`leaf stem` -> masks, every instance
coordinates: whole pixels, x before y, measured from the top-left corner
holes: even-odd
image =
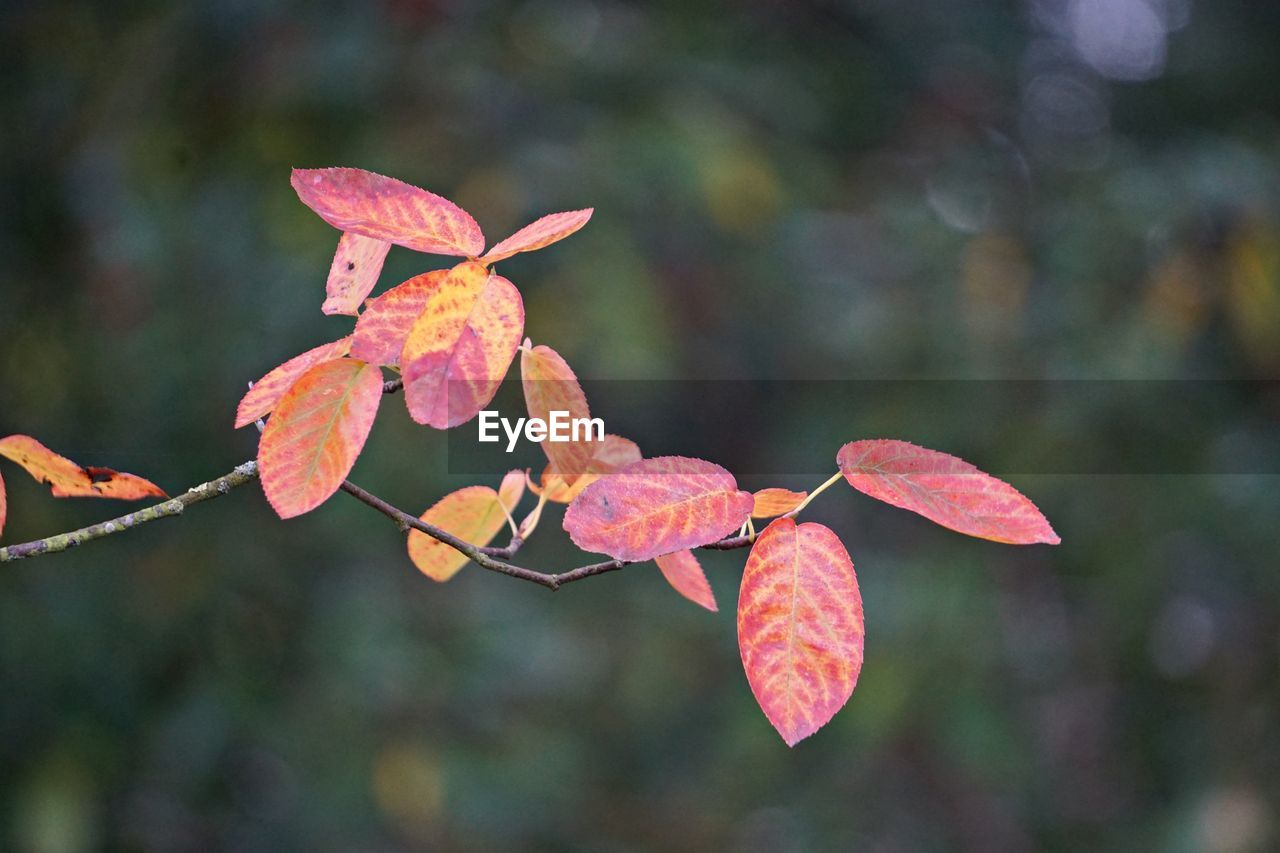
[[[783,517],[793,518],[820,494],[834,484],[843,478],[842,472],[837,471],[833,476],[815,489],[794,509],[784,515]]]

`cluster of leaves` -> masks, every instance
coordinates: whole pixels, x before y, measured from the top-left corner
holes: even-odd
[[[38,481],[49,485],[53,496],[61,498],[86,497],[137,500],[149,497],[168,497],[161,489],[149,481],[138,476],[102,467],[84,467],[54,452],[32,437],[24,435],[11,435],[0,440],[0,456],[19,465]],[[3,532],[7,516],[7,499],[3,478],[0,476],[0,533]]]
[[[864,618],[854,565],[835,532],[817,523],[796,523],[795,516],[819,493],[842,478],[859,491],[967,535],[1013,544],[1057,543],[1059,539],[1039,510],[1013,487],[952,456],[894,440],[855,441],[838,450],[836,475],[810,494],[773,488],[752,494],[738,489],[733,474],[712,462],[682,457],[644,458],[635,443],[612,434],[599,441],[541,442],[549,462],[537,480],[520,471],[509,472],[497,490],[479,484],[450,493],[425,511],[420,519],[477,547],[485,547],[508,524],[517,543],[532,534],[547,502],[568,504],[562,525],[578,548],[628,563],[653,560],[676,591],[711,611],[718,609],[694,548],[750,546],[739,595],[737,625],[741,656],[751,689],[768,719],[790,746],[822,727],[852,695],[863,660]],[[237,428],[271,415],[260,436],[258,461],[266,499],[283,519],[317,508],[341,486],[366,440],[384,393],[384,369],[401,374],[408,411],[416,422],[444,430],[468,422],[492,400],[518,352],[527,413],[545,420],[553,410],[589,418],[588,404],[573,370],[555,350],[524,338],[524,305],[515,284],[493,271],[494,263],[563,239],[587,223],[592,209],[546,215],[487,251],[477,222],[457,205],[428,191],[362,170],[342,169],[294,170],[292,183],[301,201],[342,232],[330,271],[322,311],[357,317],[352,334],[308,351],[277,367],[253,385],[237,411]],[[464,259],[453,267],[421,274],[368,301],[391,245]],[[465,566],[468,556],[416,529],[408,534],[408,556],[425,575],[443,582]],[[538,496],[538,504],[518,526],[512,517],[527,487]],[[757,537],[752,519],[774,519]]]

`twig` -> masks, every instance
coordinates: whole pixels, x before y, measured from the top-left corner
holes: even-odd
[[[405,512],[349,481],[343,481],[341,489],[394,521],[402,531],[417,530],[461,552],[484,569],[541,585],[554,591],[569,583],[623,568],[629,561],[613,560],[582,566],[559,573],[548,573],[508,563],[525,541],[516,535],[504,548],[478,547]],[[254,460],[236,467],[226,475],[192,488],[180,496],[123,516],[73,531],[30,542],[0,548],[0,563],[67,551],[86,542],[123,532],[152,521],[181,515],[187,506],[227,494],[236,488],[258,478],[258,466]],[[748,537],[732,537],[702,546],[709,549],[724,550],[749,546],[751,542]]]
[[[257,463],[250,460],[223,476],[192,488],[182,495],[138,511],[80,529],[25,543],[0,548],[0,563],[60,552],[76,547],[86,542],[123,532],[152,521],[181,515],[187,506],[227,494],[234,489],[257,478]]]

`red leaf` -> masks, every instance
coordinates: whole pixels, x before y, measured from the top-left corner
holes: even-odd
[[[363,236],[353,232],[344,232],[337,248],[326,285],[327,298],[322,305],[322,312],[329,315],[336,314],[356,315],[361,304],[376,285],[391,243]]]
[[[537,250],[569,236],[584,226],[593,214],[593,208],[550,214],[542,217],[511,235],[494,246],[479,260],[483,263],[492,264],[518,253]]]
[[[701,460],[682,457],[658,457],[637,462],[588,486],[569,506],[562,524],[575,544],[584,551],[604,553],[614,558],[634,562],[710,543],[738,530],[749,516],[753,503],[750,493],[738,490],[733,476],[720,466]]]
[[[313,366],[283,395],[260,437],[258,457],[260,476],[266,497],[279,516],[287,519],[307,512],[323,503],[337,490],[353,466],[369,435],[382,395],[382,376],[379,368],[357,360],[336,359]]]
[[[853,564],[845,548],[831,530],[815,522],[797,525],[793,519],[778,518],[763,531],[752,548],[743,573],[738,606],[738,637],[742,660],[752,692],[768,719],[790,747],[819,729],[847,702],[855,687],[863,660],[864,626],[862,603]]]
[[[795,509],[807,498],[807,492],[797,492],[781,488],[767,488],[753,493],[754,503],[752,513],[752,518],[768,518],[783,515]]]
[[[33,438],[23,435],[13,435],[0,440],[0,455],[20,465],[36,480],[50,485],[53,497],[89,497],[137,500],[149,497],[168,497],[159,487],[143,478],[101,467],[84,468],[72,461],[55,453]]]
[[[405,342],[416,321],[423,312],[430,297],[449,274],[449,270],[436,270],[412,278],[392,288],[370,302],[357,321],[351,344],[351,356],[372,364],[385,365],[398,365]]]
[[[897,440],[868,440],[845,444],[838,453],[837,462],[846,480],[856,489],[876,499],[919,514],[938,524],[964,534],[1009,544],[1057,543],[1061,540],[1035,505],[1010,485],[981,471],[957,457]]]
[[[345,356],[351,347],[352,337],[348,336],[339,340],[316,347],[293,358],[273,369],[257,381],[239,403],[235,424],[237,429],[254,422],[268,414],[274,409],[280,399],[303,373],[316,364]]]
[[[429,296],[406,340],[400,358],[407,407],[414,421],[441,429],[451,428],[471,419],[492,400],[510,366],[523,333],[524,309],[519,291],[506,279],[489,273],[485,267],[472,261],[454,267]]]
[[[483,251],[484,238],[479,226],[468,213],[447,199],[401,181],[359,169],[345,168],[294,169],[290,180],[301,201],[338,230],[396,244],[421,252],[472,257]]]
[[[574,372],[559,354],[550,347],[540,345],[522,350],[521,359],[522,386],[529,417],[540,419],[549,425],[553,412],[567,412],[570,419],[589,418],[590,414],[585,396]],[[540,444],[550,463],[568,486],[572,486],[587,470],[593,458],[596,446],[588,429],[577,441],[551,441],[549,437]]]
[[[671,554],[658,556],[655,560],[664,577],[675,590],[690,601],[712,612],[718,611],[714,596],[700,563],[691,551],[683,550]]]

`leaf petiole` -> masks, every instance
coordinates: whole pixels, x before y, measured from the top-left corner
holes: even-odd
[[[794,509],[782,517],[793,518],[821,493],[843,478],[842,472],[837,471],[833,476],[815,489]]]
[[[548,500],[547,492],[543,491],[536,506],[525,518],[518,527],[517,535],[522,539],[528,539],[536,529],[541,517],[542,511]]]

